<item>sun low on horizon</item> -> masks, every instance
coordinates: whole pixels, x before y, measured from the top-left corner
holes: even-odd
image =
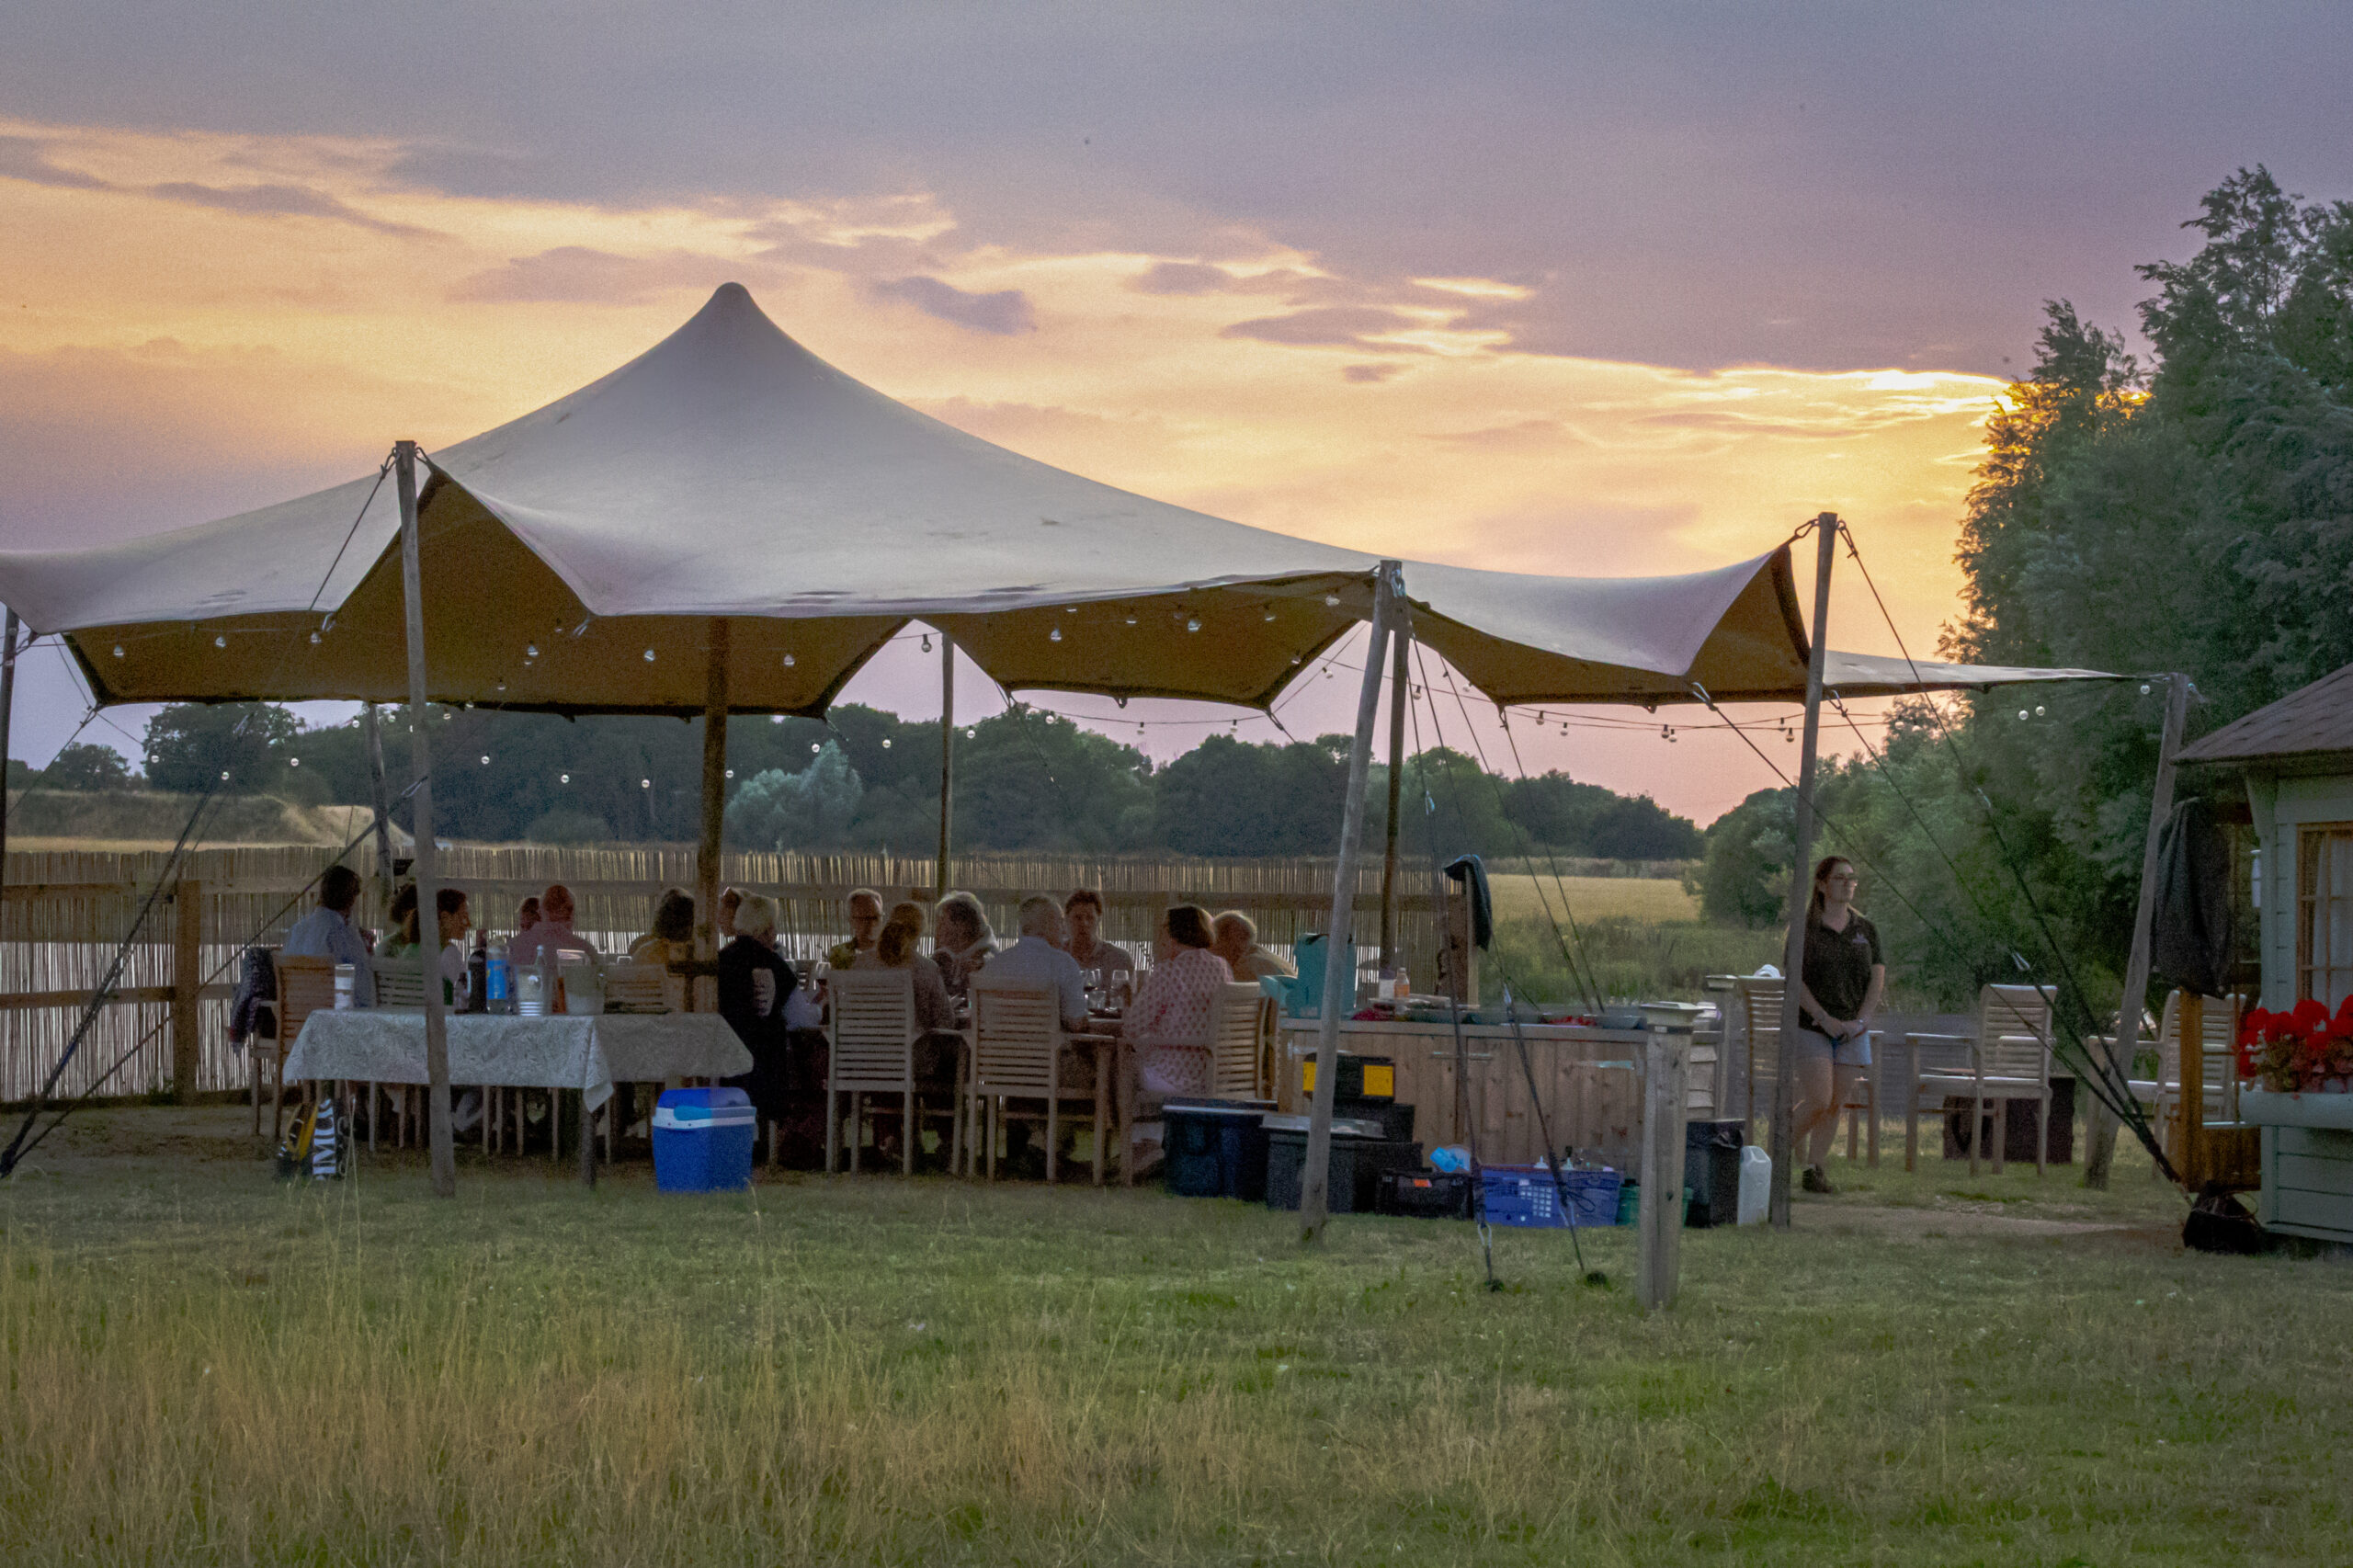
[[[1241,522],[1372,552],[1506,571],[1601,577],[1689,573],[1763,553],[1824,510],[1849,521],[1888,609],[1847,570],[1836,581],[1830,642],[1859,652],[1929,651],[1961,608],[1953,546],[1988,415],[2029,360],[2035,306],[2086,275],[2080,260],[2004,254],[2001,277],[1966,260],[1956,226],[1870,168],[1850,125],[1809,122],[1753,81],[1674,132],[1604,133],[1656,115],[1557,30],[1368,33],[1362,81],[1306,72],[1288,97],[1239,66],[1234,46],[1162,28],[1150,41],[1230,65],[1232,88],[1091,78],[1067,111],[966,69],[966,53],[1050,73],[1019,40],[1063,38],[1062,23],[1029,11],[1002,38],[943,18],[938,40],[835,20],[939,95],[899,99],[899,124],[832,102],[825,73],[779,45],[686,24],[642,45],[671,68],[718,70],[740,49],[802,86],[797,99],[742,81],[692,115],[654,90],[584,99],[585,63],[561,54],[487,98],[481,59],[332,90],[324,39],[267,40],[223,20],[213,95],[173,86],[161,42],[97,32],[61,11],[39,36],[86,74],[19,79],[0,130],[0,547],[66,548],[188,527],[365,473],[397,437],[444,446],[516,418],[604,375],[659,342],[730,280],[818,357],[890,396],[987,440],[1089,477]],[[1529,767],[1557,767],[1707,821],[1773,778],[1741,744],[1610,717],[1533,738]],[[43,760],[82,716],[66,670],[34,659],[19,700],[16,755]],[[922,717],[932,680],[888,653],[845,695]],[[1134,741],[1165,760],[1233,716],[1167,714]],[[1303,688],[1289,733],[1345,728],[1346,692]],[[1513,92],[1404,74],[1417,50]],[[1552,57],[1575,62],[1563,130],[1543,102]],[[518,37],[494,28],[483,60],[540,63]],[[310,58],[288,97],[256,57]],[[135,753],[135,712],[90,733]],[[2102,243],[2131,256],[2151,226],[2135,219]],[[1618,146],[1646,188],[1582,150]],[[1271,21],[1280,50],[1312,51],[1311,35]],[[2101,272],[2109,320],[2130,268]],[[1116,733],[1108,705],[1060,704]],[[1786,164],[1744,165],[1749,147],[1779,147]],[[1838,168],[1794,153],[1835,144]],[[1722,166],[1690,164],[1678,133]]]

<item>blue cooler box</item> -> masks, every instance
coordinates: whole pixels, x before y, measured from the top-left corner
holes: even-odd
[[[667,1192],[736,1191],[749,1187],[757,1117],[745,1092],[734,1087],[670,1089],[660,1095],[651,1125],[658,1190]]]

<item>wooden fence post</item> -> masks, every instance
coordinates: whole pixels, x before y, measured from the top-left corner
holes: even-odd
[[[201,881],[182,879],[175,890],[176,924],[172,953],[171,1040],[173,1092],[176,1104],[191,1105],[197,1094],[201,1045],[200,1002],[204,903]]]
[[[1654,1312],[1672,1303],[1679,1280],[1679,1238],[1683,1222],[1688,1059],[1692,1035],[1688,1028],[1677,1030],[1653,1026],[1644,1047],[1643,1113],[1639,1173],[1637,1297],[1643,1311]]]

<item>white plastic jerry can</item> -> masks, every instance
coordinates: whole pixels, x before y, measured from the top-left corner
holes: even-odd
[[[1745,1225],[1762,1221],[1768,1215],[1773,1166],[1769,1153],[1754,1144],[1743,1148],[1739,1175],[1736,1220],[1738,1224]]]

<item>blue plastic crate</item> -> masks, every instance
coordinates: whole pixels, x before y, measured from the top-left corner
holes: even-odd
[[[1485,1165],[1481,1170],[1485,1217],[1491,1224],[1537,1228],[1567,1228],[1572,1221],[1560,1211],[1553,1174],[1542,1166]],[[1580,1228],[1611,1227],[1618,1223],[1619,1194],[1623,1178],[1617,1171],[1571,1169],[1561,1174],[1574,1213],[1574,1224]]]
[[[739,1191],[750,1185],[757,1118],[745,1092],[735,1087],[670,1089],[660,1096],[653,1119],[652,1132],[658,1190],[667,1192]]]

